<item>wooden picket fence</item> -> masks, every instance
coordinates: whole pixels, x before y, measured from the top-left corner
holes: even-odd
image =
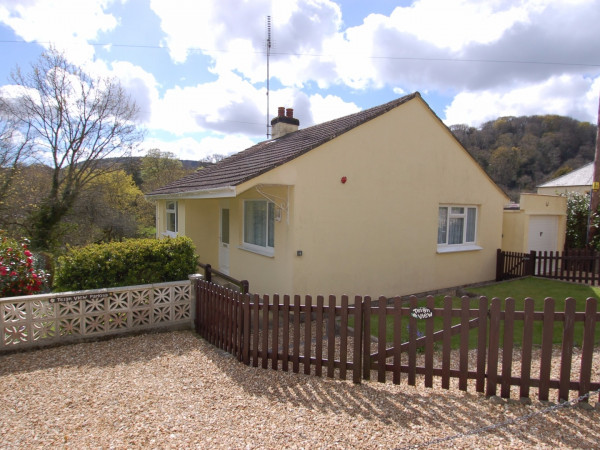
[[[543,311],[534,311],[534,300],[525,299],[523,311],[516,311],[514,299],[461,298],[459,306],[454,306],[452,297],[445,297],[442,306],[436,306],[435,299],[429,295],[424,303],[417,299],[355,297],[352,305],[348,297],[298,296],[260,296],[234,292],[200,279],[195,281],[196,308],[195,313],[195,330],[212,344],[234,355],[244,364],[279,370],[345,379],[350,378],[356,383],[370,379],[373,371],[379,382],[391,381],[397,385],[405,377],[409,385],[416,385],[417,375],[423,378],[425,387],[432,387],[435,380],[441,381],[441,388],[450,389],[451,379],[456,379],[459,390],[467,390],[470,381],[477,391],[492,397],[499,389],[501,397],[513,396],[530,398],[530,388],[537,388],[539,400],[548,400],[550,388],[558,391],[558,399],[569,400],[569,391],[576,391],[580,395],[600,388],[600,379],[592,380],[592,366],[596,336],[596,323],[600,318],[595,297],[587,299],[585,311],[575,312],[575,299],[566,299],[563,311],[558,311],[554,299],[545,299]],[[557,364],[553,341],[555,326],[562,327],[559,377],[552,377],[552,366]],[[573,363],[575,327],[582,327],[580,363],[577,368]],[[515,358],[515,325],[519,321],[524,325],[518,348],[521,357]],[[539,372],[532,373],[532,356],[536,347],[540,348]],[[542,325],[541,343],[534,342],[534,327]],[[436,330],[435,323],[443,325]]]
[[[526,276],[536,276],[581,283],[592,285],[600,285],[600,252],[588,249],[570,249],[563,252],[553,251],[546,251],[540,252],[532,251],[528,253],[510,252],[497,250],[497,269],[496,280],[499,281]]]

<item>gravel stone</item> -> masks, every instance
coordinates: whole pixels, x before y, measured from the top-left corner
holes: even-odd
[[[547,406],[535,399],[537,391],[532,389],[532,404],[504,401],[497,405],[476,391],[470,379],[468,392],[459,391],[454,384],[449,391],[441,389],[439,383],[425,389],[422,377],[417,377],[417,386],[407,386],[405,374],[400,385],[370,381],[357,385],[351,382],[246,366],[198,337],[191,330],[157,334],[147,334],[0,356],[0,404],[4,407],[0,419],[0,449],[53,448],[133,448],[287,448],[291,449],[310,448],[402,448],[425,445],[433,441],[542,411]],[[432,444],[436,448],[593,448],[600,442],[598,394],[589,399],[593,409],[563,408],[492,430]],[[600,380],[600,351],[594,353],[593,380]],[[559,360],[554,359],[552,370],[559,371]]]

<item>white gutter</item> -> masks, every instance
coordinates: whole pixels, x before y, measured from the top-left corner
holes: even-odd
[[[220,198],[232,198],[236,197],[236,188],[233,186],[226,186],[217,188],[194,191],[175,193],[148,195],[145,196],[147,200],[165,200],[188,199],[197,199]]]

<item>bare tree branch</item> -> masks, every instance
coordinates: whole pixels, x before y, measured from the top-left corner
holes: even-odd
[[[94,78],[83,72],[80,68],[69,63],[64,55],[51,48],[32,66],[30,73],[24,73],[17,68],[11,78],[19,93],[10,98],[2,97],[0,106],[15,127],[22,135],[28,137],[32,151],[53,168],[52,181],[47,195],[40,204],[40,208],[32,218],[33,231],[32,244],[40,248],[50,249],[56,237],[55,233],[61,220],[68,212],[81,191],[92,179],[115,168],[103,161],[109,157],[129,156],[143,139],[143,132],[135,124],[140,109],[124,90],[118,81],[100,77]]]

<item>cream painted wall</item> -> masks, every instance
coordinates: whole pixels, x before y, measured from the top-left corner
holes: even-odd
[[[503,236],[501,249],[505,251],[514,252],[519,252],[523,253],[527,252],[527,232],[529,224],[528,217],[524,210],[509,210],[504,211],[503,220]]]
[[[218,250],[219,228],[219,200],[215,199],[188,199],[184,201],[186,213],[185,216],[185,235],[192,239],[196,247],[196,252],[199,257],[200,262],[211,264],[216,270],[218,267]]]
[[[165,215],[166,201],[164,200],[155,200],[155,213],[156,233],[156,237],[159,238],[162,236],[166,229],[165,220],[166,219]]]
[[[252,272],[251,289],[269,293],[277,291],[296,294],[401,295],[490,280],[495,277],[495,253],[501,245],[503,205],[509,201],[421,100],[417,98],[254,180],[241,190],[255,183],[294,184],[293,204],[288,237],[281,243],[278,235],[284,228],[281,223],[276,232],[276,262],[253,258],[246,269]],[[482,250],[441,254],[437,253],[438,208],[440,204],[478,205],[479,209],[477,240]],[[272,267],[284,265],[273,277]],[[343,176],[348,177],[345,185],[340,181]],[[303,256],[296,256],[296,250],[302,250]]]

